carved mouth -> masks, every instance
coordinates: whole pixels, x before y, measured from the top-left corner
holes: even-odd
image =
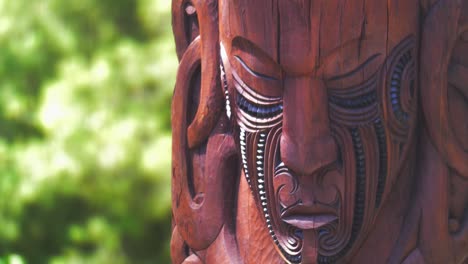
[[[281,215],[282,220],[290,225],[294,226],[301,229],[315,229],[321,227],[338,219],[336,212],[332,207],[318,204],[320,205],[309,206],[301,205],[296,205],[289,208],[284,211]]]
[[[325,214],[321,215],[295,215],[283,218],[281,219],[285,222],[300,229],[306,230],[309,229],[316,229],[321,227],[338,219],[336,216]]]

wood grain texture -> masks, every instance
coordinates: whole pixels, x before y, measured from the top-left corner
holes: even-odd
[[[468,0],[172,0],[174,38],[180,63],[172,106],[173,147],[172,156],[172,199],[174,224],[171,251],[173,263],[321,263],[375,263],[404,264],[435,263],[462,264],[468,261]]]

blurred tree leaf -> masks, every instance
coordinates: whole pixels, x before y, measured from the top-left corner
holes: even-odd
[[[170,1],[156,0],[36,0],[0,0],[0,263],[169,263],[170,213],[170,103],[177,64],[170,25]]]

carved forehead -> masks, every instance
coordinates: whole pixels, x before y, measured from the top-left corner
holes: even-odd
[[[386,54],[405,37],[411,34],[417,35],[420,8],[418,0],[377,0],[373,1],[359,0],[332,0],[328,1],[318,0],[221,0],[220,5],[220,16],[221,38],[229,52],[232,39],[239,36],[249,40],[255,44],[287,71],[298,73],[310,73],[331,58],[342,57],[343,63],[358,63],[377,53]]]

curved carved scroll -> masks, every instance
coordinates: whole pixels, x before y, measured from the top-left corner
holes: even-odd
[[[468,110],[468,82],[466,82],[468,75],[468,41],[464,36],[467,29],[466,18],[468,11],[468,1],[457,1],[443,0],[438,2],[431,8],[424,24],[421,45],[421,69],[420,73],[422,106],[430,139],[437,153],[432,155],[441,159],[439,166],[433,169],[436,173],[429,171],[423,175],[422,183],[431,182],[431,185],[437,186],[437,191],[428,184],[423,184],[423,200],[433,196],[439,197],[436,203],[422,202],[423,218],[420,229],[421,235],[419,248],[424,255],[430,255],[434,262],[445,261],[449,258],[453,260],[449,263],[462,263],[468,256],[468,222],[467,211],[468,199],[462,195],[458,194],[456,188],[461,188],[466,192],[468,176],[468,154],[467,129],[468,125],[466,117]],[[430,237],[437,237],[437,243],[426,241]],[[429,163],[435,163],[435,157]]]
[[[463,176],[468,177],[468,152],[462,148],[454,132],[453,124],[451,124],[449,115],[448,94],[449,82],[447,74],[452,52],[456,42],[459,36],[458,31],[458,24],[460,16],[461,6],[459,1],[450,1],[447,0],[439,2],[428,16],[425,23],[421,44],[421,87],[425,88],[421,95],[423,108],[430,136],[436,148],[450,167],[454,169]]]
[[[200,61],[200,38],[196,38],[186,51],[183,56],[180,64],[172,106],[173,151],[172,184],[172,200],[175,223],[179,234],[191,250],[201,250],[207,248],[216,238],[229,214],[233,199],[228,197],[233,193],[225,191],[235,184],[236,169],[231,166],[236,163],[236,150],[233,138],[223,132],[227,126],[225,121],[221,118],[215,122],[218,126],[206,133],[211,134],[207,142],[196,148],[189,148],[187,136],[191,110],[195,107],[190,100],[197,96],[197,83],[196,78],[199,73]],[[200,104],[204,103],[200,99]]]
[[[214,127],[219,116],[223,108],[223,95],[220,83],[220,75],[219,64],[220,60],[219,47],[218,4],[217,0],[195,0],[191,1],[181,0],[177,0],[172,2],[173,22],[173,29],[175,37],[177,53],[180,60],[189,45],[199,32],[200,38],[199,48],[201,64],[204,73],[201,77],[201,82],[200,103],[193,120],[189,126],[187,134],[189,147],[193,148],[198,146],[206,140]]]

